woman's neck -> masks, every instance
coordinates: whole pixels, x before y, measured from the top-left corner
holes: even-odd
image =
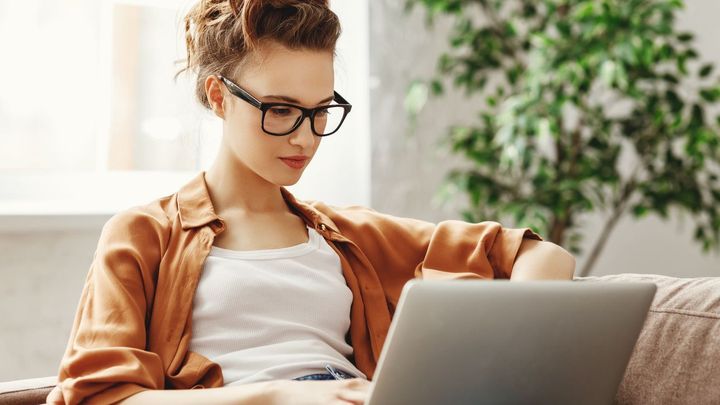
[[[205,177],[209,193],[217,214],[222,217],[226,213],[244,213],[248,214],[261,213],[287,212],[288,208],[281,193],[280,186],[269,182],[259,176],[249,168],[237,162],[233,163],[231,159],[223,159],[219,157],[207,171]]]

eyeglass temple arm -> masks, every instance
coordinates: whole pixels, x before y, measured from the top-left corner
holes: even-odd
[[[252,104],[258,108],[261,108],[263,104],[262,102],[251,95],[228,79],[221,75],[217,76],[228,86],[232,88],[234,92],[238,93],[241,97]],[[334,91],[335,100],[341,104],[347,105],[351,107],[350,103],[336,91]]]
[[[345,104],[350,105],[350,103],[336,91],[334,91],[334,94],[335,100],[341,104]]]
[[[239,96],[256,107],[260,109],[263,103],[247,92],[228,79],[221,75],[218,75],[219,78]]]

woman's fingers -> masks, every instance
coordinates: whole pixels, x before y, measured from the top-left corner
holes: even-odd
[[[367,399],[370,382],[363,379],[356,378],[356,379],[345,380],[345,387],[337,392],[337,397],[354,405],[363,405]]]
[[[360,405],[364,404],[366,399],[368,395],[366,391],[359,391],[343,389],[337,393],[338,398],[348,402],[355,405]]]
[[[370,383],[369,381],[361,378],[352,378],[350,379],[342,380],[346,387],[353,388],[362,388],[367,389]]]

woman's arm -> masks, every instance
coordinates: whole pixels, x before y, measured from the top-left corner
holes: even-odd
[[[209,404],[218,405],[231,404],[254,405],[258,404],[267,405],[362,405],[367,398],[371,382],[360,378],[325,381],[308,381],[276,380],[218,388],[174,390],[145,390],[133,395],[118,403],[123,405],[170,404],[176,405],[193,404]]]
[[[201,404],[201,403],[218,405],[243,404],[249,405],[260,404],[268,404],[270,397],[269,382],[254,383],[236,386],[200,389],[162,390],[149,390],[141,391],[116,404],[129,405],[158,404],[166,403],[178,405],[189,404]]]
[[[524,239],[519,250],[513,266],[510,279],[514,281],[554,279],[559,280],[572,280],[574,275],[575,267],[575,259],[571,254],[561,247],[550,242],[530,239]]]

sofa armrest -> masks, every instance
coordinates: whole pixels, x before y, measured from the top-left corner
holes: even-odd
[[[47,396],[57,383],[57,376],[18,380],[5,382],[0,382],[0,405],[33,405],[44,404]]]
[[[654,282],[657,286],[657,291],[638,339],[616,396],[615,403],[620,405],[653,404],[718,404],[720,397],[720,277],[677,278],[659,275],[626,273],[605,276],[576,278],[577,281],[590,282]]]

